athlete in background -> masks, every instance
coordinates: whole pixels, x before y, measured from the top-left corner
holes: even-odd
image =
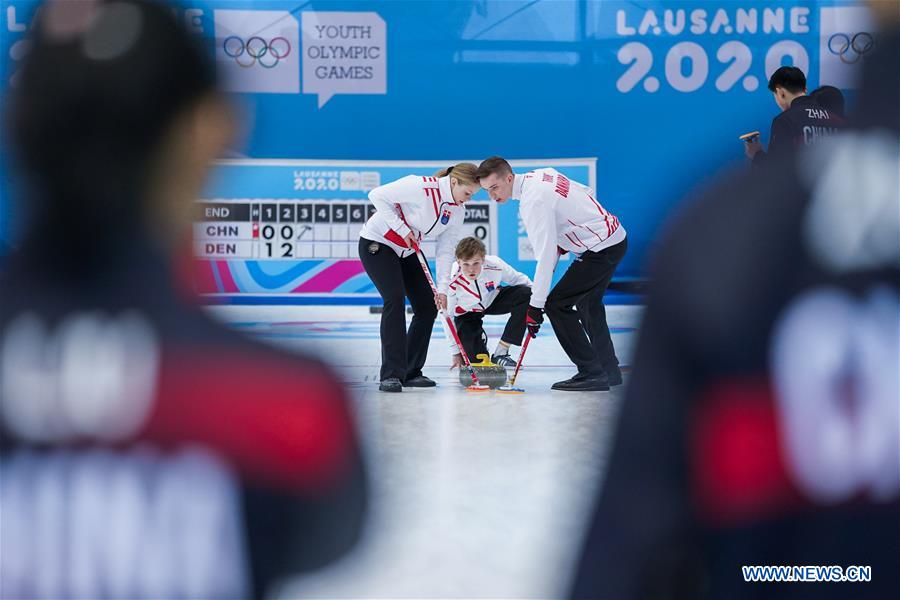
[[[828,85],[824,85],[812,91],[809,95],[813,100],[832,114],[843,119],[845,114],[845,98],[843,92],[837,87]]]
[[[0,276],[0,469],[0,598],[261,598],[280,578],[323,566],[352,548],[359,535],[367,501],[363,469],[347,392],[327,366],[312,358],[286,354],[249,340],[209,320],[197,304],[190,279],[190,217],[210,164],[230,143],[234,115],[216,90],[215,69],[198,40],[176,22],[171,8],[158,1],[85,2],[69,0],[44,4],[31,33],[31,46],[6,105],[7,143],[28,186],[17,213],[27,219],[25,235]]]
[[[812,96],[807,95],[806,78],[804,74],[799,68],[791,66],[782,66],[773,73],[767,87],[773,94],[774,100],[782,112],[772,122],[768,153],[763,150],[757,136],[745,142],[745,153],[755,168],[774,161],[782,160],[793,154],[798,150],[815,144],[834,133],[843,126],[844,121],[842,117],[824,108]]]

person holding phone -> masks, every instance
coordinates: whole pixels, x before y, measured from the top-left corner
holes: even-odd
[[[741,137],[745,142],[745,155],[751,160],[754,167],[761,167],[771,160],[779,160],[789,156],[799,149],[812,145],[836,132],[843,124],[843,119],[822,106],[814,99],[808,95],[806,78],[802,70],[793,66],[782,66],[773,73],[769,80],[768,87],[782,113],[775,118],[772,123],[768,152],[764,151],[757,135],[747,134]]]

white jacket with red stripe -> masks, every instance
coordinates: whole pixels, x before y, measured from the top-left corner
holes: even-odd
[[[486,255],[481,274],[473,280],[463,275],[457,262],[453,262],[448,295],[448,305],[447,314],[452,317],[457,317],[470,312],[484,312],[493,302],[500,292],[502,286],[526,285],[530,287],[532,283],[531,279],[522,273],[517,271],[499,257],[492,255]],[[449,331],[445,320],[441,319],[445,334],[449,342],[452,356],[459,353],[454,339]],[[469,358],[475,361],[475,356]]]
[[[512,197],[520,200],[520,215],[537,261],[533,289],[530,304],[538,308],[544,308],[560,252],[572,252],[578,254],[588,250],[599,251],[623,241],[626,236],[625,230],[614,215],[605,210],[595,198],[594,192],[588,187],[571,180],[551,167],[515,175]]]
[[[360,232],[360,237],[387,245],[401,258],[409,256],[413,253],[403,240],[411,230],[420,242],[427,237],[436,238],[436,285],[440,293],[447,293],[450,274],[450,265],[454,261],[455,247],[461,237],[461,227],[465,218],[465,207],[454,202],[451,191],[450,177],[435,177],[410,175],[369,191],[369,198],[377,210],[365,224]]]

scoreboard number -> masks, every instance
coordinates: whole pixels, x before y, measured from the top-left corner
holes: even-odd
[[[285,224],[281,226],[280,233],[281,242],[280,246],[281,250],[281,258],[289,258],[294,256],[294,243],[293,239],[294,233],[294,226]]]
[[[272,241],[275,237],[276,233],[275,226],[266,224],[260,230],[261,237],[265,240],[264,247],[266,251],[266,257],[271,257],[273,254],[273,243]]]
[[[280,222],[295,222],[295,215],[296,205],[292,204],[281,204],[280,207]]]

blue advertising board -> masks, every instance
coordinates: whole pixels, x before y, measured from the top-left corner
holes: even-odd
[[[745,161],[738,135],[759,129],[766,144],[770,121],[779,111],[766,87],[768,76],[781,64],[793,64],[806,71],[810,90],[824,83],[839,86],[852,98],[859,70],[873,50],[868,12],[862,3],[843,0],[439,0],[428,1],[258,0],[186,0],[175,14],[208,44],[225,89],[241,110],[242,135],[232,151],[233,157],[270,160],[434,161],[448,157],[482,158],[492,155],[540,161],[554,157],[596,157],[596,192],[603,205],[619,217],[629,234],[629,251],[616,276],[639,278],[665,220],[697,185]],[[34,3],[29,0],[4,0],[0,23],[4,87],[14,77]],[[9,179],[0,192],[0,238],[14,238],[15,211],[8,204]],[[506,233],[501,231],[500,256],[514,260],[514,246],[505,246]]]

